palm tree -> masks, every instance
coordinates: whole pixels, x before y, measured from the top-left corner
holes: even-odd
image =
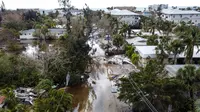
[[[148,26],[149,18],[144,16],[142,16],[140,21],[142,29],[146,32],[148,31]]]
[[[117,48],[118,51],[119,49],[124,43],[125,42],[124,39],[120,34],[116,34],[115,36],[114,34],[113,42],[113,46],[114,44]]]
[[[127,30],[128,32],[129,28],[128,24],[123,24],[120,29],[119,35],[120,34],[124,37],[126,38]]]
[[[182,42],[183,41],[181,41],[177,39],[177,40],[172,41],[169,45],[169,51],[173,53],[174,57],[174,64],[178,63],[177,62],[177,58],[176,60],[177,55],[183,52],[185,47],[184,46]]]
[[[178,26],[175,30],[175,31],[181,40],[183,40],[183,42],[186,46],[185,48],[186,62],[187,64],[191,64],[192,62],[193,55],[194,51],[194,47],[196,44],[197,48],[199,43],[196,42],[199,42],[200,38],[200,32],[198,27],[190,25],[186,25],[185,23],[180,23],[182,24]]]
[[[178,73],[177,74],[176,78],[182,82],[183,85],[184,83],[184,86],[188,92],[189,93],[188,96],[191,102],[191,106],[190,111],[194,112],[195,110],[194,101],[195,103],[195,94],[197,90],[197,86],[198,87],[200,86],[198,82],[200,81],[200,69],[196,69],[196,67],[194,66],[188,65],[183,68],[179,69]]]
[[[156,50],[156,54],[158,59],[160,62],[161,63],[163,63],[166,58],[168,58],[169,54],[167,51],[169,50],[169,44],[170,38],[168,37],[160,37],[159,42],[155,50]]]
[[[158,25],[159,26],[157,26],[160,32],[161,30],[164,35],[169,36],[169,34],[173,32],[173,30],[176,25],[174,22],[169,21],[159,20]]]
[[[147,22],[148,26],[148,32],[149,30],[151,34],[152,33],[153,36],[155,33],[155,31],[157,27],[157,21],[155,17],[153,15],[149,20],[148,24]]]

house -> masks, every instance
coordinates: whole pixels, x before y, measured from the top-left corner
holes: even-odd
[[[135,38],[127,39],[126,38],[127,43],[135,46],[146,46],[147,44],[147,39],[140,37],[133,37]]]
[[[0,96],[0,108],[3,108],[5,106],[5,102],[6,98],[5,96]]]
[[[112,9],[114,10],[107,11],[105,12],[111,14],[112,16],[117,17],[119,21],[123,22],[129,25],[138,25],[139,24],[140,16],[139,18],[140,15],[136,13],[126,10]]]
[[[155,59],[157,58],[156,51],[156,47],[158,46],[135,46],[136,50],[140,57],[139,63],[141,66],[145,66],[147,63],[149,59]],[[198,49],[198,47],[196,46],[194,46],[193,57],[193,62],[194,64],[198,64],[200,60],[200,53],[197,53]],[[177,56],[177,64],[185,64],[185,60],[186,56],[185,57],[185,52],[182,53],[178,55]],[[164,62],[167,63],[169,62],[167,61],[173,60],[174,55],[173,54],[169,54],[169,55],[168,59],[165,59]]]
[[[139,60],[139,65],[141,66],[145,66],[147,64],[148,60],[152,59],[156,59],[156,48],[155,50],[156,46],[135,46],[136,50],[136,51],[139,55],[140,59]]]
[[[168,9],[168,4],[152,4],[154,5],[149,5],[148,8],[150,11],[157,11],[160,7],[161,11],[163,9]]]
[[[167,77],[176,77],[177,73],[180,68],[183,68],[187,65],[183,64],[185,65],[166,65],[164,69],[167,73]],[[200,66],[198,65],[193,65],[197,68],[199,68]]]
[[[162,12],[162,16],[161,14],[162,19],[175,22],[176,23],[180,23],[182,21],[186,22],[186,23],[190,21],[195,25],[200,25],[200,12],[199,12],[192,10],[186,10],[170,9],[163,9]]]
[[[28,29],[30,30],[26,30],[19,32],[21,33],[20,38],[20,39],[24,40],[22,39],[31,39],[29,40],[33,39],[37,39],[39,37],[34,37],[33,35],[36,30],[34,29]],[[64,35],[64,34],[66,31],[66,29],[62,29],[61,28],[57,29],[49,29],[50,36],[51,35],[56,36],[58,38],[63,35]]]

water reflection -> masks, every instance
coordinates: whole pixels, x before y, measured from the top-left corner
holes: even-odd
[[[37,46],[34,46],[30,44],[28,44],[25,48],[27,49],[21,53],[29,57],[33,58],[37,57],[39,52],[39,48],[37,44]]]
[[[47,49],[56,41],[48,41],[40,40],[42,41],[38,40],[20,40],[20,44],[21,42],[25,47],[26,48],[25,51],[22,51],[23,56],[24,55],[35,59],[38,58],[38,57],[41,52],[42,48],[44,48],[44,45]]]
[[[69,87],[67,91],[73,95],[73,107],[75,108],[74,111],[75,112],[79,112],[83,111],[83,110],[86,106],[88,98],[89,92],[89,88],[87,84],[82,84],[84,85],[78,85],[70,88]]]

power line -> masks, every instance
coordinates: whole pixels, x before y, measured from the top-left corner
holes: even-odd
[[[144,94],[144,92],[138,87],[136,83],[132,80],[135,85],[139,90],[143,96],[146,100],[151,106],[155,111],[156,112],[158,112],[154,106],[152,104],[146,97]]]
[[[150,109],[153,112],[158,112],[155,107],[151,103],[146,97],[142,91],[141,90],[137,85],[131,78],[128,78],[129,82],[131,83],[132,86],[133,86],[133,88],[137,91],[138,94],[140,97],[143,98],[145,103]],[[134,86],[133,83],[136,85]],[[132,83],[132,82],[134,82]],[[135,86],[136,86],[136,87]],[[139,92],[138,92],[139,91]],[[141,93],[141,94],[140,94]],[[141,95],[142,94],[142,95]]]
[[[128,78],[127,78],[131,84],[134,90],[135,89],[136,90],[138,95],[141,97],[144,102],[152,112],[154,112],[154,111],[150,106],[148,103],[147,101],[146,103],[146,101],[143,97],[134,86]]]

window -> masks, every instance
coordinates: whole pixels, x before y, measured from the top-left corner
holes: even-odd
[[[191,18],[193,15],[190,15]]]
[[[182,15],[179,16],[182,18]]]
[[[196,16],[198,16],[197,14]]]
[[[173,18],[175,18],[175,15],[173,15]]]
[[[197,20],[194,21],[197,22]]]
[[[168,18],[168,16],[165,17]]]

